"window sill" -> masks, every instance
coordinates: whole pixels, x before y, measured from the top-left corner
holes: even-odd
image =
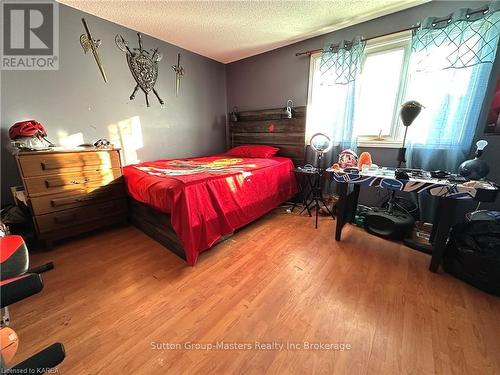
[[[358,147],[377,148],[400,148],[402,147],[402,143],[401,141],[391,140],[382,140],[364,139],[360,139],[356,142]]]

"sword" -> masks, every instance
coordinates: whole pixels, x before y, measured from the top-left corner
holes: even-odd
[[[97,50],[101,43],[100,40],[94,40],[92,37],[89,29],[85,19],[82,17],[82,22],[84,26],[86,33],[80,36],[80,43],[85,53],[91,50],[95,60],[97,64],[101,74],[105,82],[107,82],[107,78]]]
[[[173,69],[176,73],[176,96],[179,96],[179,94],[181,83],[181,79],[184,74],[184,69],[180,64],[180,52],[178,55],[177,65],[173,65],[172,67]]]

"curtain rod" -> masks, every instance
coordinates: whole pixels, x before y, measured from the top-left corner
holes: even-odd
[[[361,41],[363,42],[368,41],[373,39],[387,36],[399,33],[406,31],[416,30],[421,26],[419,25],[414,26],[399,30],[383,34],[382,34],[367,38],[362,38]],[[318,49],[305,51],[296,53],[295,56],[309,55],[309,56],[315,53],[322,52],[324,51],[322,47]],[[467,15],[471,15],[479,13],[486,13],[489,9],[488,5],[480,9],[467,13]],[[435,23],[439,23],[451,20],[453,18],[450,16],[440,19],[436,19]],[[330,44],[330,48],[334,47],[338,47],[339,44]]]

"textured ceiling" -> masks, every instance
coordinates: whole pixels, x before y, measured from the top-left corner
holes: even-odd
[[[59,2],[152,36],[221,62],[228,63],[264,52],[315,36],[424,3],[431,0],[341,0],[319,1],[176,1],[74,0],[58,0]]]

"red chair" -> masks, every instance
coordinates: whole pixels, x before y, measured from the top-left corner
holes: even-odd
[[[0,237],[0,302],[1,318],[0,323],[2,327],[10,324],[10,318],[8,310],[9,306],[30,296],[39,293],[43,288],[43,283],[41,275],[34,273],[28,271],[29,267],[29,254],[24,241],[21,236],[13,235],[9,235],[4,237]],[[63,345],[59,343],[55,343],[22,362],[10,369],[6,368],[0,355],[0,373],[5,374],[34,373],[39,374],[44,373],[57,365],[63,361],[65,357],[65,353]]]

